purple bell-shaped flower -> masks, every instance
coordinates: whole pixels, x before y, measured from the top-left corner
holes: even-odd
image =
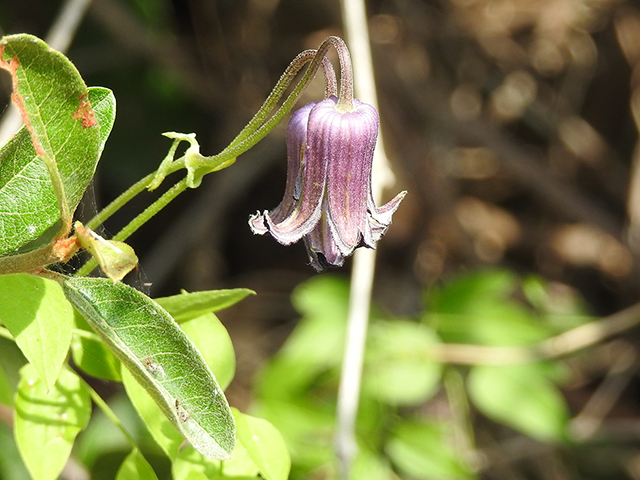
[[[384,206],[377,208],[372,197],[371,184],[372,161],[378,132],[379,118],[374,107],[353,99],[353,111],[343,111],[339,108],[338,99],[333,96],[320,102],[308,104],[296,111],[289,123],[287,131],[288,169],[284,199],[273,211],[255,214],[248,220],[252,231],[257,234],[269,233],[281,244],[288,245],[304,238],[312,266],[318,271],[330,266],[339,266],[359,246],[373,248],[391,223],[391,218],[406,193],[402,192]]]
[[[331,93],[322,101],[305,105],[294,113],[287,127],[288,170],[284,197],[280,204],[270,212],[257,213],[249,218],[249,225],[255,234],[269,233],[281,244],[288,245],[304,239],[312,266],[319,271],[331,266],[341,266],[357,247],[364,246],[374,248],[391,223],[392,216],[407,192],[402,192],[382,207],[376,207],[371,190],[372,165],[379,124],[378,114],[374,107],[353,99],[353,87],[349,54],[345,44],[338,37],[329,37],[315,54],[322,59],[330,43],[337,49],[341,68],[341,83],[339,99]],[[328,92],[335,91],[335,76],[331,74],[327,82]]]

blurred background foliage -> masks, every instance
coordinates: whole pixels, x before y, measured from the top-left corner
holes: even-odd
[[[614,479],[640,479],[640,412],[636,330],[628,329],[609,339],[605,322],[598,341],[587,349],[548,343],[559,334],[637,303],[640,295],[640,147],[640,3],[630,0],[372,0],[367,3],[382,126],[397,182],[392,191],[409,191],[380,247],[359,427],[360,455],[356,469],[363,478]],[[227,393],[232,404],[271,420],[289,440],[294,462],[292,478],[327,478],[333,469],[331,440],[345,317],[349,263],[340,271],[314,276],[301,244],[286,249],[267,237],[254,237],[246,224],[249,214],[279,204],[286,173],[284,124],[229,169],[206,178],[198,190],[187,192],[129,240],[141,259],[140,283],[149,283],[153,296],[213,288],[248,287],[259,293],[219,315],[231,333],[239,362],[236,376]],[[290,60],[303,49],[316,47],[327,35],[342,34],[338,0],[94,0],[67,54],[89,84],[112,88],[119,104],[116,122],[82,213],[86,218],[160,163],[171,143],[159,134],[165,131],[196,132],[205,155],[219,152],[254,114]],[[63,2],[56,0],[0,1],[0,34],[29,32],[44,38]],[[108,478],[109,457],[119,446],[105,444],[104,419],[82,435],[76,457],[92,466],[95,478]],[[148,203],[150,194],[131,203],[103,226],[105,235],[115,232]],[[0,108],[9,103],[10,79],[0,74]],[[119,392],[111,392],[114,407],[136,421]],[[302,103],[322,97],[320,81],[306,93]],[[0,449],[11,450],[8,430],[0,429]],[[5,454],[0,470],[16,472]],[[108,395],[112,385],[97,385]]]

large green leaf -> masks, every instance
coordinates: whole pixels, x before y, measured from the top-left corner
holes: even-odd
[[[33,36],[22,34],[4,37],[0,43],[0,66],[11,73],[13,81],[13,99],[20,110],[26,125],[0,152],[0,255],[23,254],[16,258],[2,259],[0,270],[7,272],[53,261],[55,257],[46,245],[47,241],[65,234],[71,223],[71,217],[94,173],[100,154],[115,119],[115,101],[110,91],[102,88],[88,89],[76,69],[65,56],[49,48],[45,43]],[[23,251],[32,251],[26,257]]]
[[[168,311],[175,320],[179,323],[198,317],[207,313],[214,312],[227,308],[235,304],[249,295],[255,295],[254,291],[244,288],[238,288],[234,289],[228,289],[205,291],[201,291],[189,293],[183,291],[181,294],[167,297],[156,298],[155,301]]]
[[[26,274],[0,275],[0,319],[11,333],[25,356],[33,365],[48,389],[53,386],[66,359],[72,336],[73,322],[73,309],[65,297],[60,285],[54,281]]]
[[[539,440],[549,442],[559,442],[566,438],[566,425],[569,418],[569,409],[560,391],[546,376],[542,365],[532,364],[513,366],[476,366],[471,370],[468,380],[469,395],[475,406],[483,413],[494,420],[507,425]]]
[[[235,429],[233,417],[225,397],[214,376],[197,349],[167,312],[154,301],[136,290],[122,283],[115,284],[106,278],[70,278],[64,282],[64,291],[70,301],[159,405],[163,412],[196,449],[209,458],[225,458],[230,455],[235,443]]]
[[[15,435],[18,446],[26,465],[34,480],[55,480],[63,468],[70,454],[76,435],[87,425],[91,412],[90,397],[80,378],[72,372],[66,369],[62,371],[54,388],[50,390],[40,378],[32,365],[28,364],[21,369],[21,379],[15,402],[16,413],[15,424]]]

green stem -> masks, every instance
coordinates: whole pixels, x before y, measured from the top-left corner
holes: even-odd
[[[205,158],[217,166],[225,161],[233,159],[252,147],[268,134],[285,116],[291,109],[314,77],[319,67],[323,67],[326,85],[325,96],[336,95],[336,82],[335,73],[330,61],[324,57],[330,47],[334,46],[340,55],[341,68],[346,70],[343,50],[346,48],[343,41],[337,37],[328,37],[317,50],[307,50],[298,55],[289,65],[257,113],[245,127],[227,147],[217,155]],[[120,231],[112,240],[123,241],[189,186],[184,178],[158,199]],[[87,223],[86,228],[95,229],[137,195],[147,188],[157,175],[153,173],[143,178],[118,197]],[[302,67],[311,62],[302,78],[276,112],[267,120],[269,115]],[[96,267],[97,263],[93,258],[83,266],[75,275],[84,277]],[[185,156],[168,165],[166,175],[172,173],[185,166]],[[345,85],[342,81],[340,92],[341,100],[345,91]],[[353,88],[346,88],[347,92]]]
[[[118,427],[132,447],[135,449],[139,449],[134,439],[124,427],[120,421],[115,414],[108,405],[92,387],[85,381],[82,378],[81,380],[88,390],[93,401],[114,424]]]
[[[120,241],[124,241],[169,203],[187,188],[187,179],[184,178],[172,187],[159,198],[136,217],[113,237],[113,240]],[[90,259],[81,269],[76,272],[76,276],[87,276],[97,265],[96,259]],[[150,182],[153,175],[144,178],[152,177],[149,180]]]

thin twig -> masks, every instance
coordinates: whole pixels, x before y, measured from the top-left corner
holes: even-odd
[[[357,454],[357,445],[355,435],[355,423],[358,407],[363,360],[375,266],[375,251],[360,249],[354,255],[344,357],[338,396],[335,448],[341,478],[347,479],[354,459]],[[363,0],[345,0],[341,2],[344,28],[353,59],[354,85],[357,95],[361,101],[368,103],[377,108],[377,96],[375,87],[365,8]],[[385,185],[390,177],[381,134],[380,133],[374,156],[372,190],[374,199],[379,202]]]

